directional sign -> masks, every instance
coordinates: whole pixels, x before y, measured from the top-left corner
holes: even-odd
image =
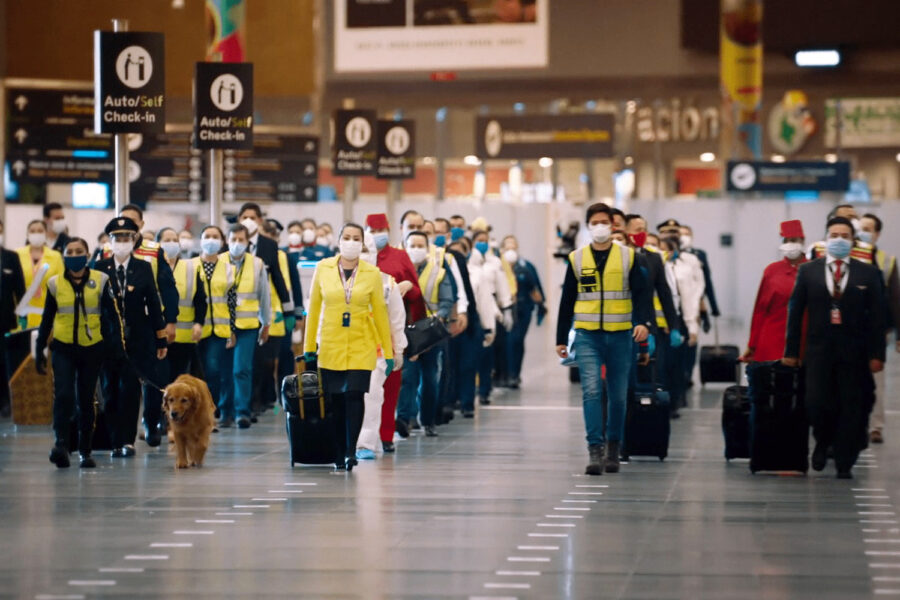
[[[847,191],[850,184],[850,166],[848,162],[796,161],[782,163],[754,161],[728,161],[726,173],[726,186],[728,191],[737,192],[774,192],[797,191]]]
[[[253,65],[249,63],[213,63],[199,62],[195,68],[194,95],[194,147],[201,149],[251,149],[253,145]]]
[[[27,157],[18,158],[14,157],[8,157],[12,179],[17,182],[46,183],[101,182],[112,183],[114,176],[114,164],[112,160],[102,161],[85,160],[76,158],[52,158],[40,156],[35,158]]]
[[[478,117],[476,124],[476,149],[479,157],[489,159],[535,159],[543,157],[562,158],[608,158],[613,156],[613,142],[614,116],[610,113],[590,113],[584,114],[490,117]]]
[[[98,133],[142,133],[165,132],[165,116],[164,35],[160,33],[136,32],[115,32],[94,31],[95,92],[94,130]]]
[[[355,176],[360,175],[373,175],[376,171],[377,140],[376,135],[376,115],[374,110],[339,110],[334,113],[333,119],[334,131],[334,140],[332,149],[333,173],[337,175]]]
[[[409,179],[415,177],[415,123],[411,120],[379,120],[377,124],[378,140],[377,170],[375,175],[381,179]]]

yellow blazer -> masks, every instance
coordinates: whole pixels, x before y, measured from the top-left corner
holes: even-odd
[[[44,247],[42,259],[35,265],[31,262],[30,251],[30,246],[27,245],[16,250],[22,268],[26,291],[32,283],[36,272],[44,264],[49,265],[49,269],[36,293],[29,303],[30,312],[27,316],[27,328],[39,327],[40,325],[47,292],[47,284],[50,278],[57,275],[61,275],[64,271],[64,265],[61,253],[48,247]]]
[[[343,284],[339,270],[339,256],[321,260],[317,265],[313,277],[305,331],[304,352],[315,352],[318,338],[318,364],[320,368],[339,371],[354,370],[375,370],[377,351],[380,344],[385,359],[393,359],[389,317],[384,297],[381,273],[378,268],[360,260],[349,307],[346,303]],[[350,327],[343,327],[343,314],[350,312]],[[370,326],[373,320],[375,327]]]

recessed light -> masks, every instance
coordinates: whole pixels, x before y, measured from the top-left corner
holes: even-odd
[[[700,155],[700,160],[703,162],[711,162],[715,161],[716,157],[714,153],[710,152],[705,152]]]
[[[841,55],[839,51],[835,49],[830,49],[826,50],[805,50],[797,51],[794,56],[795,64],[800,67],[833,67],[838,66],[841,62]]]

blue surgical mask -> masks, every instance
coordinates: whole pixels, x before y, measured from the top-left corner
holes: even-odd
[[[232,258],[236,260],[242,258],[247,249],[247,244],[239,242],[229,242],[229,252]]]
[[[205,255],[210,256],[219,253],[221,247],[221,243],[219,239],[213,238],[203,238],[200,245],[202,251]]]
[[[481,241],[475,243],[475,249],[483,255],[487,253],[489,249],[489,242]]]
[[[445,246],[446,242],[446,237],[444,234],[440,234],[435,236],[434,242],[433,242],[435,246],[439,248],[443,248]]]
[[[382,249],[388,245],[389,241],[389,235],[386,233],[379,233],[373,235],[373,239],[375,244],[376,249],[380,251]]]
[[[79,256],[64,256],[64,262],[66,269],[72,272],[79,272],[87,266],[88,256],[84,255]]]
[[[873,244],[873,232],[862,230],[858,230],[857,235],[858,239],[863,242],[869,244]]]
[[[847,239],[837,237],[839,238],[828,238],[826,241],[826,250],[828,255],[837,259],[844,259],[849,255],[853,245],[851,241]]]
[[[455,227],[451,229],[451,241],[455,241],[461,238],[465,235],[465,231],[463,228]]]

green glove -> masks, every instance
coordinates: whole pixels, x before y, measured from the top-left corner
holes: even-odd
[[[395,364],[394,359],[385,359],[386,363],[386,368],[385,373],[388,377],[389,376],[393,370]]]
[[[317,358],[317,353],[313,352],[306,352],[303,356],[304,362],[308,362],[307,363],[315,361]]]
[[[288,332],[294,331],[296,324],[296,317],[293,315],[287,315],[285,318],[285,326]]]

